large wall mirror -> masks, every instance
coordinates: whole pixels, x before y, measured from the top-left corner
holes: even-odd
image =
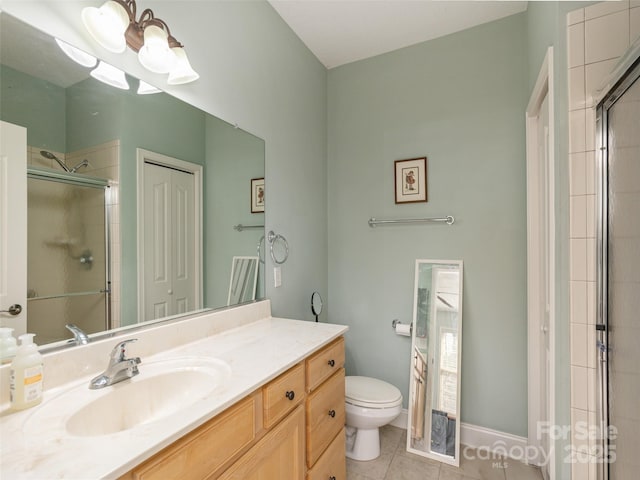
[[[458,466],[460,453],[460,403],[462,306],[463,262],[459,261],[417,260],[415,270],[414,306],[412,336],[412,354],[410,378],[410,396],[408,422],[407,450],[446,463]]]
[[[5,13],[0,13],[0,120],[27,128],[28,214],[27,293],[25,325],[15,329],[36,333],[38,344],[65,344],[72,335],[64,326],[72,323],[90,334],[228,305],[233,258],[255,256],[264,232],[264,211],[256,213],[251,204],[251,180],[264,179],[264,141],[215,117],[125,74],[128,90],[112,87],[89,76],[90,70],[74,62],[62,50],[55,39]],[[235,303],[264,298],[264,263],[253,262],[253,287],[234,299]]]

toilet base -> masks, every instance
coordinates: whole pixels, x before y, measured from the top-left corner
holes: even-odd
[[[347,427],[347,442],[346,457],[354,460],[363,461],[367,461],[375,459],[380,456],[380,445],[379,428],[365,429],[361,428]],[[356,431],[351,434],[355,436],[354,440],[350,440],[350,429]],[[351,441],[353,444],[352,448],[348,448]]]

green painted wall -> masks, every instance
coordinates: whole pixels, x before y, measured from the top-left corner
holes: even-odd
[[[527,13],[528,81],[528,94],[532,91],[548,47],[553,46],[554,50],[554,88],[555,158],[556,238],[555,242],[556,260],[555,294],[556,298],[555,324],[555,403],[556,425],[570,426],[570,350],[569,305],[569,179],[568,152],[569,137],[568,122],[568,91],[566,13],[598,2],[529,2]],[[555,451],[560,453],[556,458],[556,478],[571,478],[571,465],[564,461],[565,453],[570,446],[570,438],[558,438],[555,445]]]
[[[205,305],[226,305],[233,256],[257,256],[257,246],[264,229],[236,231],[231,227],[240,223],[244,225],[264,225],[264,213],[251,213],[250,190],[250,179],[264,177],[264,141],[209,115],[206,122],[206,156],[209,160],[205,175],[206,190],[205,195],[205,207],[207,214],[204,219],[205,236],[212,240],[207,243],[205,253]],[[257,297],[264,298],[264,264],[259,267],[259,281]]]
[[[28,145],[56,152],[66,152],[65,137],[65,118],[66,114],[65,97],[65,89],[40,79],[30,76],[4,65],[0,64],[0,119],[17,125],[28,126],[27,137]]]
[[[522,436],[527,434],[526,273],[525,139],[524,112],[526,104],[527,58],[524,13],[498,21],[329,71],[328,90],[329,320],[351,326],[347,336],[347,373],[375,376],[400,387],[407,405],[409,378],[410,339],[393,335],[391,320],[397,318],[406,323],[411,321],[415,259],[462,259],[464,263],[464,286],[462,360],[462,421]],[[394,160],[427,156],[429,203],[394,205]],[[456,225],[368,227],[367,218],[425,217],[455,215]]]

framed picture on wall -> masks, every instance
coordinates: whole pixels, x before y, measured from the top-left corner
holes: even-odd
[[[260,213],[265,211],[265,199],[264,178],[256,178],[251,180],[251,213]]]
[[[407,203],[427,202],[427,157],[415,158],[395,161],[395,204]]]

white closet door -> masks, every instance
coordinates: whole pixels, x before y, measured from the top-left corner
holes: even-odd
[[[14,329],[14,336],[26,333],[27,256],[27,177],[26,173],[27,155],[27,130],[23,127],[0,121],[0,283],[0,310],[8,310],[11,305],[19,305],[23,308],[21,314],[0,313],[0,324]]]
[[[194,180],[191,174],[145,162],[144,169],[144,252],[144,278],[145,320],[160,318],[192,310],[195,306],[196,279],[195,270],[195,253],[193,248],[195,235]]]
[[[172,226],[172,266],[173,314],[184,313],[195,309],[195,287],[196,283],[195,260],[195,253],[194,248],[195,240],[194,180],[193,175],[171,169],[172,206],[171,210]]]

